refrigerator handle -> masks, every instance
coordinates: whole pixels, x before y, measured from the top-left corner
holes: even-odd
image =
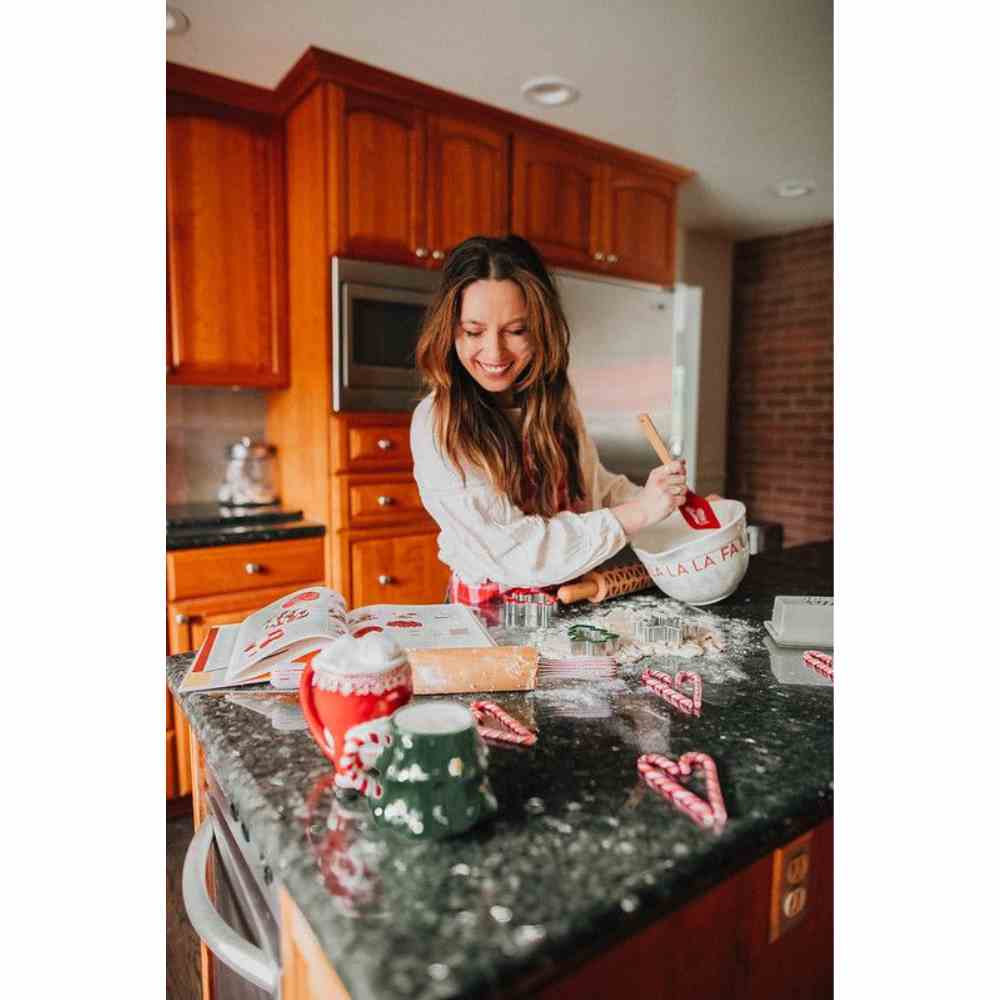
[[[207,860],[216,831],[214,818],[210,815],[205,818],[192,840],[184,860],[182,879],[182,893],[185,907],[190,923],[209,949],[231,969],[243,978],[272,994],[277,990],[280,967],[268,957],[265,952],[233,931],[218,914],[209,895],[205,881]]]

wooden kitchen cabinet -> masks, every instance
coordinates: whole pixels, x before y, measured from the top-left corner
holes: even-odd
[[[593,270],[602,251],[602,164],[598,159],[587,154],[571,143],[518,135],[514,138],[512,204],[512,229],[534,244],[548,264]]]
[[[402,536],[394,533],[388,537],[352,542],[350,547],[352,576],[351,599],[353,608],[373,604],[443,603],[450,570],[437,559],[437,530],[433,532]]]
[[[339,194],[341,233],[333,239],[343,256],[438,268],[449,250],[470,235],[505,233],[508,219],[508,139],[504,132],[449,116],[430,114],[409,103],[348,88],[342,99],[342,181]]]
[[[266,116],[208,112],[204,103],[196,107],[176,102],[172,111],[168,94],[167,134],[167,382],[182,385],[274,387],[288,385],[288,360],[283,141],[281,124]]]
[[[514,142],[513,229],[534,243],[548,263],[666,285],[673,284],[676,234],[676,178],[636,169],[630,165],[596,158],[586,148],[565,140],[555,141],[517,136]]]
[[[431,250],[431,267],[440,267],[448,253],[463,240],[474,235],[505,235],[509,230],[509,140],[506,133],[462,119],[440,115],[431,115],[429,121],[428,148],[428,243]]]
[[[349,89],[343,100],[343,183],[341,187],[344,220],[340,251],[347,257],[413,264],[418,264],[429,255],[426,246],[426,115],[408,104]]]
[[[608,273],[627,278],[649,281],[664,285],[673,285],[676,235],[676,183],[672,180],[652,174],[638,172],[612,164],[605,166],[603,174],[604,225],[602,239],[605,267]]]
[[[332,531],[331,586],[341,591],[353,607],[376,603],[442,603],[450,570],[437,559],[437,525],[423,507],[412,471],[413,462],[409,442],[410,413],[369,412],[332,414],[330,439],[331,501],[330,522]]]
[[[317,537],[242,545],[176,550],[167,553],[167,623],[168,653],[172,655],[199,649],[212,626],[241,623],[248,615],[290,592],[311,585],[322,585],[324,577],[324,539]],[[190,794],[192,787],[189,729],[181,707],[167,692],[166,773],[166,796],[168,800]],[[261,567],[251,575],[245,571],[248,565]]]

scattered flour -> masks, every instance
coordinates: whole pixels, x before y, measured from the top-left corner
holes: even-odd
[[[585,614],[563,615],[548,629],[531,632],[527,641],[536,646],[542,657],[559,660],[571,656],[568,630],[571,625],[587,622],[617,633],[622,639],[613,657],[629,677],[649,656],[659,657],[667,668],[683,669],[687,663],[700,674],[706,684],[719,684],[747,679],[740,665],[750,652],[761,646],[760,628],[744,620],[724,618],[701,609],[690,609],[664,596],[636,595],[628,599],[629,606],[596,604],[585,608]],[[654,612],[679,617],[696,630],[694,636],[683,644],[641,643],[633,638],[635,621]]]

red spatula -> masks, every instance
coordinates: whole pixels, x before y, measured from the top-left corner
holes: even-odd
[[[708,500],[688,490],[683,504],[679,509],[686,522],[691,528],[700,530],[709,529],[719,529],[721,525]],[[658,433],[649,415],[645,413],[640,413],[638,419],[651,445],[663,463],[668,464],[674,460]]]

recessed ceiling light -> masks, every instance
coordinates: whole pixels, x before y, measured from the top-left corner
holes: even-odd
[[[187,31],[190,25],[189,19],[185,13],[178,8],[166,5],[166,34],[181,34]]]
[[[772,190],[775,195],[782,198],[795,198],[804,196],[812,193],[815,189],[815,184],[810,181],[791,179],[786,179],[779,182],[773,186]]]
[[[521,88],[522,95],[530,101],[546,106],[555,106],[567,104],[577,99],[580,93],[577,87],[564,79],[554,76],[545,76],[532,79],[523,84]]]

